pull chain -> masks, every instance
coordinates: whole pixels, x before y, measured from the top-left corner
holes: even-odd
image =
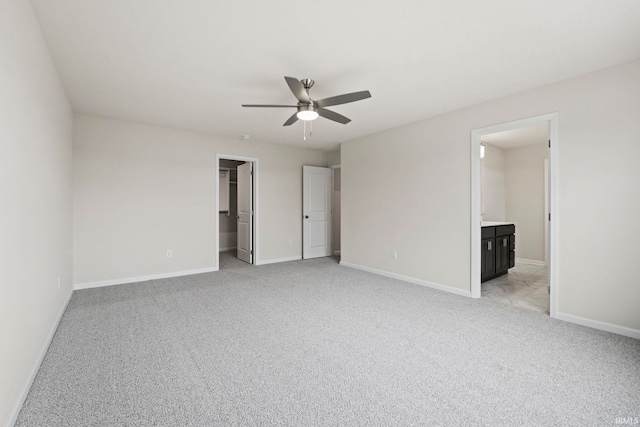
[[[303,122],[303,140],[305,141],[307,140],[306,136],[307,136],[306,128],[306,124],[307,122],[305,119]],[[309,121],[310,127],[309,136],[311,139],[313,132],[313,121]]]

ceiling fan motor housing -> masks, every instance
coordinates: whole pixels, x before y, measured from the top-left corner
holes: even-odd
[[[316,111],[317,113],[317,107],[312,101],[310,104],[306,104],[300,103],[298,105],[298,111]]]

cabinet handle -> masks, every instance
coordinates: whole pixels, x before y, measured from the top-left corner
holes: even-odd
[[[508,239],[507,238],[503,238],[503,247],[507,247],[508,241]]]
[[[489,241],[487,242],[488,246],[488,250],[492,250],[492,241]]]

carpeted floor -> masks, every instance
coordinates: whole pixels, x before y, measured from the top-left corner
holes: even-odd
[[[640,341],[563,322],[537,312],[484,299],[470,299],[340,266],[332,257],[276,264],[226,269],[213,273],[77,291],[73,296],[18,419],[17,426],[115,426],[119,425],[232,426],[275,425],[297,426],[390,425],[594,426],[615,425],[618,418],[640,417]]]
[[[227,251],[219,253],[219,270],[226,270],[244,268],[249,268],[253,266],[237,258],[237,251],[233,251]]]

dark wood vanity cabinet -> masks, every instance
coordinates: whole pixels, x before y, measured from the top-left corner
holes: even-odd
[[[481,253],[481,282],[500,276],[508,272],[508,269],[514,267],[515,263],[515,225],[511,224],[506,225],[486,226],[481,227],[482,232],[481,239],[482,248]]]
[[[482,239],[481,264],[481,283],[495,276],[495,239]]]

